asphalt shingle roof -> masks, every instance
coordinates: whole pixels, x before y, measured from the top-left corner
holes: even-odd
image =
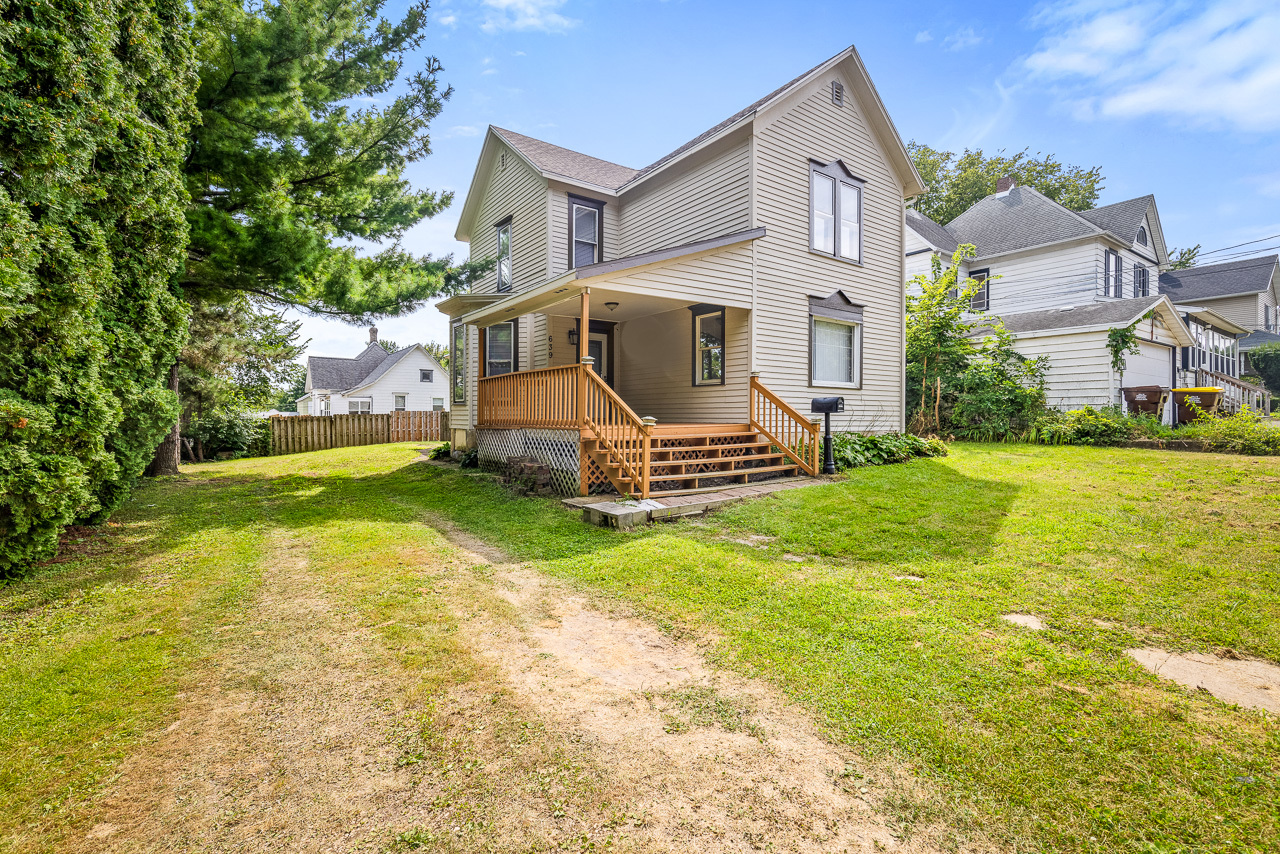
[[[931,245],[947,252],[954,253],[958,248],[958,242],[948,229],[925,215],[913,209],[907,209],[906,214],[906,223],[910,228]]]
[[[1152,195],[1144,196],[1081,212],[1080,216],[1086,219],[1104,231],[1110,232],[1130,244],[1136,241],[1138,229],[1141,226],[1147,212],[1154,200]]]
[[[980,258],[1100,233],[1101,229],[1030,187],[1017,186],[1004,195],[990,195],[976,203],[949,223],[946,230],[959,242],[975,244]]]
[[[1159,277],[1159,289],[1177,303],[1240,294],[1264,292],[1269,285],[1280,256],[1272,255],[1216,264],[1205,265],[1162,273]]]
[[[1244,337],[1239,340],[1239,349],[1242,351],[1248,351],[1267,344],[1280,344],[1280,334],[1273,333],[1261,330],[1257,330]]]
[[[507,130],[494,127],[494,131],[543,171],[614,190],[619,188],[639,174],[635,169],[600,159]]]
[[[342,391],[364,384],[375,372],[379,376],[412,348],[405,348],[393,354],[388,353],[379,343],[372,342],[356,358],[308,356],[308,365],[311,375],[312,389],[324,389],[334,391]]]
[[[1069,309],[1060,309],[1006,314],[1001,317],[1006,329],[1015,334],[1068,328],[1117,324],[1127,325],[1161,300],[1160,296],[1092,303]]]

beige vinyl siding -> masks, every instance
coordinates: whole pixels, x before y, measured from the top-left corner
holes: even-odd
[[[620,250],[619,203],[617,199],[593,194],[552,180],[548,185],[547,199],[550,236],[549,241],[550,251],[547,267],[549,278],[561,275],[569,269],[568,217],[570,193],[577,196],[603,202],[604,208],[602,228],[603,234],[603,260],[612,260],[622,256]]]
[[[511,239],[513,275],[512,291],[526,290],[544,282],[547,263],[547,222],[545,204],[547,181],[532,171],[521,157],[506,149],[505,167],[500,166],[501,153],[495,160],[476,219],[471,244],[470,257],[476,259],[495,256],[497,248],[496,224],[509,216],[513,217]],[[472,290],[477,293],[493,293],[496,288],[496,271],[491,271]]]
[[[693,386],[693,358],[692,313],[685,307],[666,312],[628,321],[616,330],[618,392],[639,416],[658,418],[658,424],[680,422],[715,423],[743,423],[747,420],[749,369],[749,310],[726,308],[726,385]]]
[[[838,421],[839,429],[887,431],[903,428],[904,293],[902,280],[904,244],[902,187],[862,117],[853,86],[846,84],[845,106],[831,104],[829,74],[806,86],[804,93],[768,126],[756,130],[757,225],[767,228],[767,236],[757,241],[757,302],[755,368],[762,373],[762,382],[802,412],[809,412],[811,397],[840,394],[846,398],[846,414]],[[866,181],[863,203],[863,262],[860,266],[809,252],[809,158],[825,163],[841,158],[855,176]],[[809,341],[808,295],[824,297],[839,289],[864,308],[861,389],[808,385]]]
[[[1250,330],[1261,329],[1263,320],[1262,294],[1216,299],[1205,299],[1183,300],[1185,304],[1198,306],[1212,310],[1230,321]]]
[[[1016,256],[1008,256],[987,261],[979,260],[968,263],[970,270],[989,269],[991,275],[1000,277],[990,283],[990,311],[996,313],[1019,313],[1075,305],[1084,305],[1094,302],[1100,292],[1103,258],[1101,244],[1095,241],[1051,247]],[[1129,284],[1130,276],[1126,275],[1125,282]]]
[[[681,300],[690,305],[701,302],[716,304],[732,303],[749,304],[751,297],[751,248],[747,245],[738,245],[665,266],[641,269],[636,272],[611,278],[605,287],[633,288],[649,294]]]
[[[673,175],[660,174],[622,196],[620,256],[625,257],[660,248],[675,246],[744,230],[750,226],[749,192],[749,140],[742,136],[726,150],[700,157],[693,165],[681,163]]]

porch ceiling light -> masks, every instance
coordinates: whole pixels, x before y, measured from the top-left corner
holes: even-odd
[[[619,305],[619,303],[615,301],[609,301],[604,303],[605,307],[609,309],[611,312],[617,309]]]

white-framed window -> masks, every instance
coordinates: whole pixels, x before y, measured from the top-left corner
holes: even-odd
[[[319,414],[322,415],[327,416],[331,414],[331,403],[330,399],[326,397],[320,401],[320,409]]]
[[[434,379],[434,369],[420,369],[420,382],[431,383]]]
[[[490,377],[514,372],[517,368],[516,361],[516,325],[514,321],[491,325],[485,329],[486,341],[485,351],[486,365],[485,376]]]
[[[825,298],[809,296],[809,363],[810,385],[817,387],[861,387],[863,323],[864,307],[849,300],[842,291],[837,290]]]
[[[452,335],[450,359],[451,381],[451,392],[453,403],[458,404],[466,403],[467,338],[467,328],[465,324],[455,324],[452,329]]]
[[[1108,249],[1104,251],[1103,297],[1123,297],[1123,264],[1121,256],[1115,251]]]
[[[811,251],[858,263],[862,260],[862,198],[864,182],[851,176],[840,161],[825,165],[810,161]]]
[[[397,394],[393,396],[394,411],[406,411],[407,407],[407,395],[403,394]]]
[[[349,414],[367,414],[371,412],[371,399],[366,398],[360,399],[352,399],[348,400]]]
[[[512,286],[511,231],[511,219],[509,218],[496,226],[497,232],[497,279],[496,290],[500,292],[510,291]]]
[[[602,222],[604,203],[572,195],[569,195],[569,221],[570,269],[597,263],[603,260],[602,247]]]
[[[726,354],[725,337],[725,311],[723,306],[699,305],[691,307],[693,315],[693,382],[694,386],[709,385],[723,385],[725,381],[725,358]]]
[[[443,397],[432,397],[432,407],[433,411],[443,411],[445,401]]]

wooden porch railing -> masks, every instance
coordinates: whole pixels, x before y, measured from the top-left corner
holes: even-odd
[[[1222,408],[1232,412],[1239,411],[1243,406],[1247,406],[1257,412],[1270,414],[1270,393],[1264,389],[1219,372],[1203,368],[1196,368],[1196,383],[1198,387],[1218,386],[1223,388]]]
[[[801,414],[763,385],[755,375],[750,378],[750,392],[749,409],[751,426],[795,462],[808,474],[816,475],[818,471],[819,449],[819,427]]]
[[[631,483],[613,482],[620,494],[629,494],[644,499],[649,498],[649,480],[652,445],[650,425],[645,423],[589,366],[583,365],[582,373],[583,428],[596,440],[600,448],[608,454],[609,459],[620,467],[622,475],[629,479]]]
[[[516,372],[480,379],[477,408],[477,426],[484,428],[518,428],[522,427],[571,429],[579,427],[578,412],[578,389],[580,365],[565,366]]]

